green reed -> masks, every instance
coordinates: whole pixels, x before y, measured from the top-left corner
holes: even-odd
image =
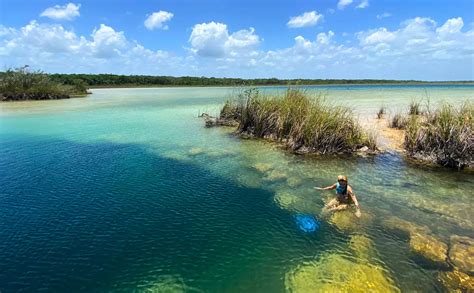
[[[244,90],[231,100],[227,101],[221,112],[221,118],[230,118],[235,119],[239,122],[238,131],[242,134],[263,138],[268,138],[284,142],[292,151],[327,154],[355,152],[358,148],[365,146],[372,150],[376,149],[375,137],[371,134],[366,133],[361,127],[349,109],[345,107],[331,105],[323,97],[311,94],[305,90],[290,88],[282,95],[266,95],[255,89]]]
[[[406,128],[404,147],[410,155],[427,159],[435,162],[441,165],[460,169],[466,166],[474,164],[474,106],[471,102],[466,102],[457,107],[450,104],[444,104],[439,108],[433,111],[427,112],[421,116],[412,115],[408,120]]]

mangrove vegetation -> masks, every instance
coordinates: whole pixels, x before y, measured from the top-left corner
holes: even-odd
[[[67,83],[61,82],[52,78],[47,74],[40,71],[29,71],[27,66],[16,69],[10,69],[0,74],[0,101],[38,100],[66,99],[76,96],[83,96],[87,94],[87,85],[81,80],[72,80]]]

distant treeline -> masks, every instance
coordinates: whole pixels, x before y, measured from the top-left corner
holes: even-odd
[[[51,78],[61,83],[73,85],[81,81],[91,87],[106,87],[135,86],[230,86],[281,85],[302,85],[335,84],[410,84],[425,83],[425,82],[414,80],[385,80],[363,79],[288,79],[266,78],[252,79],[230,78],[200,77],[182,76],[184,77],[160,76],[138,75],[91,74],[50,74]],[[459,81],[462,83],[467,81]]]

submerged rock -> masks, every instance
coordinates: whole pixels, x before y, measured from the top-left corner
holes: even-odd
[[[393,216],[383,221],[382,224],[386,227],[390,229],[395,230],[405,235],[405,236],[409,236],[416,233],[422,233],[426,234],[431,232],[429,228],[426,226],[420,226],[408,221],[400,219],[400,218]]]
[[[188,155],[196,155],[203,154],[204,152],[204,150],[202,148],[198,147],[194,147],[190,149],[188,153],[190,154]]]
[[[363,235],[358,234],[356,235],[351,236],[349,243],[349,248],[353,251],[356,256],[362,260],[368,260],[370,257],[373,251],[373,241],[369,238],[368,237]]]
[[[292,292],[385,292],[398,292],[400,291],[382,267],[366,263],[360,263],[349,260],[337,254],[333,253],[324,255],[318,260],[300,265],[293,270],[287,273],[285,277],[285,286],[287,291]]]
[[[154,281],[150,281],[146,283],[137,285],[139,289],[144,292],[171,292],[175,293],[184,292],[196,292],[197,290],[185,284],[184,279],[177,275],[163,275],[165,276],[160,276]]]
[[[430,235],[417,233],[413,233],[410,237],[410,242],[409,242],[411,250],[427,259],[436,263],[444,264],[447,258],[447,254],[448,246],[444,243],[438,239]]]
[[[456,270],[449,272],[440,272],[438,275],[438,279],[449,292],[474,292],[474,277],[468,275],[462,272]]]
[[[449,258],[451,263],[457,268],[461,271],[470,274],[474,274],[474,239],[467,237],[465,237],[454,235],[451,238],[451,247],[449,251]]]
[[[259,163],[256,163],[252,166],[258,171],[264,173],[272,169],[272,166],[270,164],[266,163],[265,163],[257,162]]]
[[[302,180],[300,178],[296,177],[289,177],[287,180],[287,182],[288,186],[292,187],[296,187],[302,184]]]
[[[278,170],[272,170],[266,174],[265,178],[266,180],[275,181],[281,180],[285,178],[286,178],[287,174],[285,172]]]
[[[206,113],[202,113],[199,117],[200,117],[204,118],[205,122],[205,127],[210,128],[210,127],[221,126],[237,127],[239,125],[238,121],[235,120],[230,118],[220,117],[214,117]]]
[[[343,231],[359,231],[363,229],[366,225],[370,224],[373,220],[373,215],[367,212],[363,212],[360,218],[356,217],[354,213],[351,209],[341,211],[333,212],[330,218],[329,222],[334,225],[339,229]]]
[[[293,193],[289,191],[283,190],[276,192],[274,198],[275,203],[283,209],[288,210],[296,210],[297,203],[300,201],[299,197],[298,197]]]
[[[391,217],[383,222],[383,225],[390,229],[395,230],[409,237],[409,246],[412,251],[428,260],[441,265],[446,265],[448,247],[445,243],[430,234],[431,232],[429,228],[425,226],[420,226],[408,221],[406,221],[396,217]]]

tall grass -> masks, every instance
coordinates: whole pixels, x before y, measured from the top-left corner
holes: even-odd
[[[378,111],[377,114],[377,119],[379,119],[383,118],[383,117],[386,113],[386,108],[385,106],[381,106]]]
[[[406,128],[407,124],[409,118],[408,118],[400,113],[396,113],[392,118],[391,122],[390,120],[390,125],[389,125],[391,128],[404,129]]]
[[[420,102],[416,101],[412,101],[409,106],[409,115],[418,115],[422,114],[421,106]]]
[[[246,90],[238,94],[235,99],[226,103],[221,112],[221,117],[232,117],[238,120],[238,129],[240,133],[262,138],[269,138],[285,142],[288,147],[294,151],[308,152],[326,154],[355,152],[358,148],[365,146],[372,150],[376,149],[375,138],[364,132],[348,108],[332,105],[320,96],[314,96],[304,90],[289,88],[283,95],[277,96],[262,95],[257,89]]]
[[[469,165],[474,165],[474,106],[471,102],[466,102],[458,107],[448,104],[444,104],[438,109],[434,111],[425,113],[422,117],[413,115],[409,118],[406,128],[404,147],[410,155],[432,160],[441,165],[460,169]]]

